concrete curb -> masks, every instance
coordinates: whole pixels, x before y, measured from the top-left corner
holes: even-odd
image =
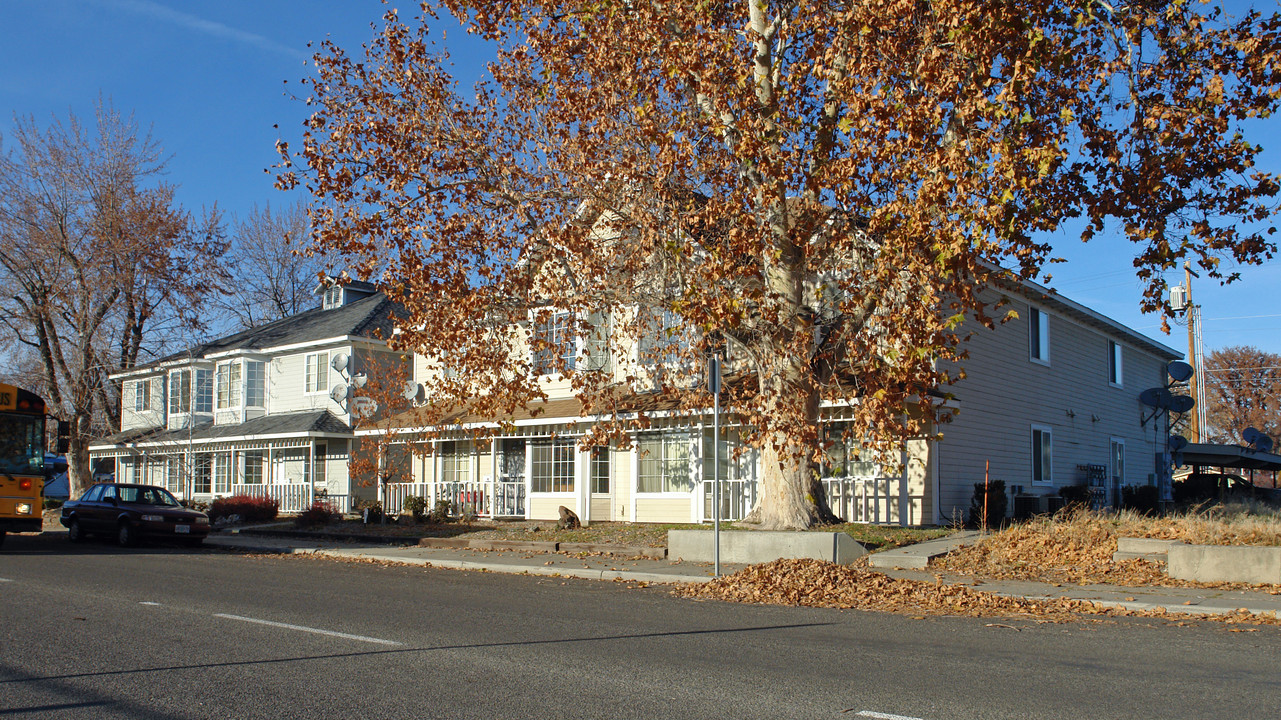
[[[1196,605],[1170,605],[1157,603],[1136,601],[1120,601],[1080,598],[1070,596],[1028,595],[987,591],[994,595],[1008,598],[1034,600],[1048,602],[1064,599],[1086,602],[1103,607],[1134,611],[1163,611],[1173,614],[1200,615],[1229,615],[1244,609],[1248,614],[1281,619],[1281,611],[1234,606]]]
[[[683,575],[611,570],[597,570],[586,568],[560,568],[531,566],[461,560],[416,558],[382,555],[375,553],[356,553],[348,551],[319,549],[310,552],[328,557],[369,560],[420,566],[511,574],[519,574],[552,577],[568,577],[597,580],[619,580],[669,584],[698,583],[705,582],[714,578]]]

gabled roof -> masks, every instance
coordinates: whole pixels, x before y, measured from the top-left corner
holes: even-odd
[[[207,443],[235,439],[247,439],[296,435],[308,436],[319,435],[350,435],[352,431],[350,426],[327,410],[264,416],[236,424],[220,425],[210,424],[187,429],[168,430],[162,427],[127,430],[95,441],[91,444],[91,450],[110,446],[137,445],[179,445],[191,442]]]
[[[140,371],[193,358],[198,359],[237,350],[256,351],[350,336],[373,337],[390,337],[394,324],[393,316],[399,313],[400,306],[381,293],[359,299],[341,307],[329,309],[316,308],[263,325],[220,338],[119,373],[115,377],[135,374]]]

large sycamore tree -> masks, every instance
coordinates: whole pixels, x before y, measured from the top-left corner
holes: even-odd
[[[927,429],[931,392],[953,380],[964,349],[957,330],[966,316],[991,324],[1003,317],[983,289],[1036,276],[1051,254],[1046,235],[1060,229],[1133,243],[1136,273],[1145,286],[1144,309],[1167,311],[1160,274],[1188,257],[1217,277],[1220,258],[1256,263],[1274,251],[1265,222],[1276,212],[1277,177],[1251,168],[1260,150],[1239,132],[1278,107],[1280,20],[1251,13],[1233,20],[1213,7],[1187,2],[1086,2],[673,0],[574,2],[445,0],[408,21],[392,10],[359,55],[328,44],[319,53],[302,147],[282,147],[281,187],[306,186],[317,202],[312,217],[317,239],[404,302],[411,318],[397,342],[461,371],[431,389],[443,415],[452,404],[497,416],[543,397],[544,386],[511,346],[520,322],[538,356],[550,309],[568,312],[584,336],[608,313],[615,356],[638,357],[625,338],[652,337],[639,351],[687,369],[708,351],[725,349],[735,360],[725,402],[762,455],[762,497],[752,519],[767,528],[796,528],[831,519],[814,469],[822,453],[821,407],[838,406],[856,440],[892,445]],[[586,409],[607,430],[625,430],[626,393],[658,377],[656,408],[706,408],[710,398],[683,373],[569,373]],[[463,94],[435,37],[456,20],[496,48],[485,82]]]

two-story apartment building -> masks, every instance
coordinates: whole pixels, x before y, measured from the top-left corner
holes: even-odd
[[[991,329],[972,324],[964,379],[945,389],[944,413],[949,419],[906,445],[894,466],[867,461],[856,448],[835,443],[822,476],[831,507],[846,520],[910,525],[945,524],[965,517],[976,484],[988,477],[1006,482],[1012,509],[1050,510],[1060,486],[1090,484],[1103,502],[1116,504],[1122,486],[1168,483],[1168,418],[1139,403],[1141,390],[1166,385],[1165,365],[1181,354],[1083,306],[1029,282],[1005,291],[1016,317]],[[549,400],[500,419],[459,410],[425,442],[430,449],[399,455],[412,464],[414,481],[392,487],[385,502],[394,511],[405,494],[469,504],[479,515],[555,519],[562,504],[587,521],[700,522],[712,519],[713,419],[711,412],[667,413],[643,393],[619,397],[624,412],[645,411],[651,421],[627,445],[584,447],[579,441],[596,418],[583,412],[565,376],[547,371],[541,378]],[[624,376],[635,375],[642,343],[607,343],[562,332],[571,324],[554,314],[525,331],[551,341],[537,352],[518,341],[513,352],[526,354],[531,373],[550,367],[537,354],[561,354],[579,372],[607,373],[623,387]],[[760,458],[756,452],[734,453],[743,443],[732,409],[720,419],[725,437],[718,451],[722,492],[721,518],[742,518],[757,501]],[[429,386],[434,374],[447,371],[419,356],[413,366],[416,380]],[[841,407],[826,407],[823,421],[834,437],[844,419]],[[409,421],[398,433],[408,446],[426,438]],[[592,327],[621,326],[599,317]],[[479,428],[497,436],[475,441]]]
[[[90,445],[92,460],[114,459],[118,481],[161,484],[185,499],[200,500],[237,493],[268,495],[281,499],[282,509],[301,509],[322,494],[341,507],[348,507],[353,489],[347,461],[352,448],[355,394],[375,356],[389,356],[384,338],[392,333],[394,304],[368,283],[328,283],[316,288],[323,298],[322,306],[257,328],[233,334],[114,375],[122,384],[122,431]]]

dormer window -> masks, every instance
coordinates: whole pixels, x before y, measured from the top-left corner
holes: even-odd
[[[327,310],[337,308],[343,306],[343,288],[336,285],[325,290],[323,301],[323,308]]]

